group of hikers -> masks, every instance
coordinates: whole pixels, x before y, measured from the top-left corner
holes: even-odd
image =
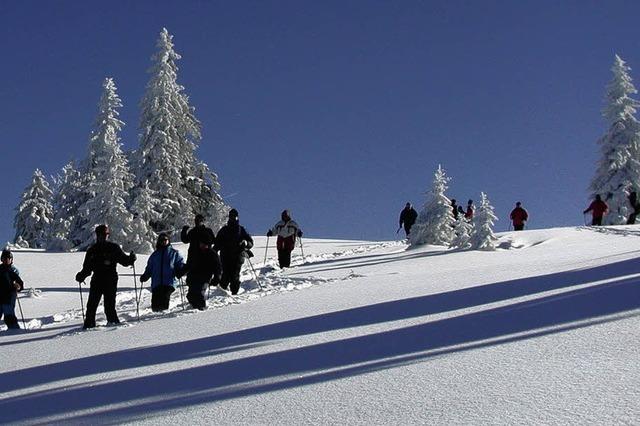
[[[171,246],[170,236],[163,232],[158,235],[154,251],[149,257],[144,271],[140,278],[141,283],[151,280],[151,308],[155,313],[168,309],[171,295],[178,285],[178,280],[186,275],[187,299],[192,308],[202,310],[206,308],[206,292],[209,286],[218,286],[236,296],[240,288],[240,273],[244,260],[253,256],[251,249],[254,244],[252,237],[240,223],[238,210],[230,209],[227,222],[215,235],[212,229],[205,225],[205,217],[199,214],[194,217],[195,227],[183,226],[180,235],[181,241],[189,244],[186,263],[179,251]],[[84,316],[83,330],[96,327],[95,316],[100,300],[104,297],[104,310],[108,325],[115,325],[120,323],[116,310],[116,296],[118,280],[117,265],[132,266],[138,258],[134,252],[126,254],[118,244],[109,241],[110,230],[107,224],[95,227],[96,242],[86,252],[81,271],[76,274],[75,279],[80,285],[91,275],[89,295]],[[17,293],[25,287],[13,262],[13,254],[6,248],[1,254],[0,277],[0,318],[4,315],[6,326],[11,329],[20,329],[15,312]],[[302,232],[297,223],[292,220],[289,210],[284,210],[281,215],[281,219],[266,233],[267,237],[277,236],[278,261],[281,268],[290,267],[292,251],[295,247],[296,238],[302,238]]]
[[[404,227],[406,236],[409,237],[410,231],[417,219],[418,215],[417,211],[412,206],[410,202],[407,202],[400,214],[398,232]],[[462,216],[465,220],[470,222],[474,218],[475,209],[472,199],[468,200],[467,205],[465,210],[461,205],[458,205],[456,199],[451,199],[452,218],[456,220]],[[522,207],[522,203],[518,201],[515,207],[510,214],[510,219],[513,225],[513,230],[518,231],[523,230],[525,224],[529,217],[528,212]]]
[[[205,225],[205,217],[199,214],[194,217],[195,227],[183,226],[180,235],[181,242],[189,244],[186,263],[178,251],[172,247],[170,235],[163,232],[158,235],[155,247],[140,278],[141,283],[151,280],[151,308],[155,313],[168,309],[171,295],[178,285],[178,280],[185,276],[188,289],[186,297],[191,307],[201,310],[206,308],[206,292],[210,286],[219,287],[236,295],[240,287],[240,272],[245,260],[252,257],[253,239],[239,221],[239,215],[237,209],[230,209],[227,223],[215,235],[212,229]],[[96,243],[87,250],[81,270],[74,279],[81,284],[91,275],[90,288],[83,328],[88,329],[96,326],[95,317],[100,300],[104,297],[104,309],[108,324],[120,324],[116,309],[116,296],[118,277],[116,265],[133,266],[137,258],[134,252],[126,254],[118,244],[108,241],[110,233],[108,225],[100,225],[95,228]],[[13,264],[13,255],[9,249],[4,249],[0,256],[0,317],[10,329],[20,329],[15,310],[18,292],[23,290],[24,284],[17,269]],[[267,238],[277,236],[278,263],[281,268],[291,267],[291,253],[295,247],[296,238],[302,238],[302,232],[298,224],[292,220],[289,210],[284,210],[279,221],[266,233]],[[583,213],[592,213],[592,226],[599,226],[610,208],[597,194],[594,200]],[[408,201],[400,214],[398,233],[403,227],[407,238],[418,217],[416,211]],[[518,201],[509,216],[515,231],[523,230],[529,215]],[[457,219],[462,215],[467,222],[473,220],[474,212],[473,200],[468,200],[466,210],[451,199],[452,218]],[[631,192],[628,197],[633,212],[628,217],[627,224],[634,224],[640,208],[636,192]]]

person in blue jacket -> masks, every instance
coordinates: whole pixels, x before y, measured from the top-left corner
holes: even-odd
[[[152,299],[151,304],[153,312],[163,311],[169,308],[170,296],[174,292],[177,282],[176,278],[180,278],[183,274],[185,270],[185,264],[182,255],[170,245],[170,241],[169,236],[165,233],[161,233],[158,237],[155,250],[149,258],[144,272],[140,279],[143,283],[151,278]]]
[[[17,293],[23,289],[24,285],[17,269],[13,265],[13,254],[7,248],[1,252],[0,258],[1,262],[0,267],[0,320],[4,315],[4,321],[9,329],[20,329],[17,318],[15,314],[15,306],[17,297]]]

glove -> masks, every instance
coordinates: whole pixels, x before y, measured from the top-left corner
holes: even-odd
[[[80,283],[84,281],[84,279],[85,279],[81,273],[82,272],[80,272],[76,274],[75,279],[76,281]]]
[[[300,230],[298,230],[297,235],[300,239],[301,238],[303,234],[304,233]]]
[[[270,230],[269,230],[266,235],[268,237],[269,237],[273,236],[273,232]]]
[[[132,261],[132,263],[136,261],[137,259],[137,258],[136,254],[132,251],[129,256],[131,261]]]
[[[148,275],[143,274],[140,278],[140,282],[143,283],[147,281],[151,277]]]
[[[247,246],[247,242],[244,240],[240,241],[240,244],[239,244],[242,249],[245,249]]]

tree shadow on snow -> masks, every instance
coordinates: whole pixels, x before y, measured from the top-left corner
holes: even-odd
[[[386,302],[308,317],[200,339],[102,354],[0,374],[0,392],[12,391],[72,378],[200,358],[268,344],[272,341],[310,334],[418,317],[476,306],[602,280],[610,282],[486,310],[377,333],[216,363],[149,376],[125,378],[107,383],[78,384],[71,388],[66,386],[0,400],[4,421],[22,421],[129,402],[131,406],[104,410],[101,414],[114,422],[174,407],[239,397],[322,382],[398,366],[408,362],[422,362],[436,356],[555,333],[608,320],[601,317],[628,312],[640,308],[640,279],[624,277],[640,272],[640,261],[633,259],[600,267],[570,271],[491,284],[437,294]],[[157,398],[156,402],[135,405],[138,398]],[[171,397],[162,397],[170,389]]]

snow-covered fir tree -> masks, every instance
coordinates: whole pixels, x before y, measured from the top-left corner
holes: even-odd
[[[627,199],[629,192],[640,190],[640,125],[634,116],[638,103],[631,96],[637,93],[629,73],[630,69],[617,54],[612,67],[613,78],[608,84],[606,90],[606,103],[602,113],[609,126],[607,133],[598,140],[601,152],[595,175],[590,185],[591,197],[599,193],[609,206],[609,213],[604,219],[605,224],[623,224],[632,211]]]
[[[222,224],[223,218],[219,213],[224,210],[224,205],[218,193],[219,185],[216,174],[210,171],[207,165],[196,158],[194,153],[198,143],[201,139],[201,124],[197,119],[182,86],[177,83],[177,70],[176,62],[181,56],[175,52],[172,37],[167,30],[163,28],[157,43],[157,53],[152,57],[151,77],[141,104],[141,134],[140,145],[134,154],[137,188],[146,187],[153,198],[158,201],[154,204],[155,213],[152,227],[155,232],[165,231],[174,232],[186,223],[190,223],[196,213],[207,214],[210,226]]]
[[[130,235],[130,241],[131,249],[138,253],[151,253],[153,250],[153,244],[156,238],[156,235],[151,228],[150,224],[157,220],[157,215],[155,207],[157,201],[152,195],[146,185],[142,187],[134,189],[133,200],[130,210],[133,216],[132,223],[132,231]]]
[[[464,216],[464,214],[459,214],[457,218],[454,222],[454,236],[450,244],[450,247],[454,247],[462,249],[467,249],[471,247],[470,239],[473,228],[472,222],[469,222]]]
[[[77,213],[78,209],[83,201],[79,195],[85,191],[81,187],[81,179],[80,172],[76,169],[73,160],[63,167],[61,174],[54,178],[54,188],[53,203],[54,215],[49,235],[49,240],[47,246],[47,250],[58,251],[68,251],[78,244],[79,241],[73,241],[71,237],[72,228],[76,225]]]
[[[494,212],[494,208],[490,203],[485,193],[481,191],[481,199],[473,218],[473,228],[470,239],[471,248],[477,250],[495,250],[497,238],[494,234],[493,229],[494,224],[498,219]]]
[[[86,249],[95,242],[94,233],[95,227],[100,224],[107,224],[110,228],[110,240],[123,246],[126,251],[131,250],[130,237],[132,230],[132,223],[133,217],[127,208],[129,192],[133,185],[133,176],[130,172],[127,160],[121,149],[119,133],[124,123],[118,118],[119,114],[117,109],[123,106],[112,78],[105,78],[103,85],[103,91],[99,105],[99,110],[90,139],[89,152],[86,172],[89,179],[87,190],[91,196],[79,207],[78,212],[86,218],[80,240],[79,249]]]
[[[453,237],[453,227],[454,219],[452,213],[450,200],[445,195],[450,178],[446,176],[445,172],[440,165],[435,172],[431,190],[427,193],[427,198],[423,208],[420,212],[416,223],[412,228],[409,237],[409,241],[411,245],[433,244],[434,245],[449,245]]]
[[[22,238],[31,248],[45,248],[47,243],[49,230],[53,217],[52,197],[53,193],[45,177],[39,169],[35,169],[31,184],[26,188],[21,197],[21,201],[17,207],[14,221],[14,225],[16,232],[14,241],[19,242]]]

